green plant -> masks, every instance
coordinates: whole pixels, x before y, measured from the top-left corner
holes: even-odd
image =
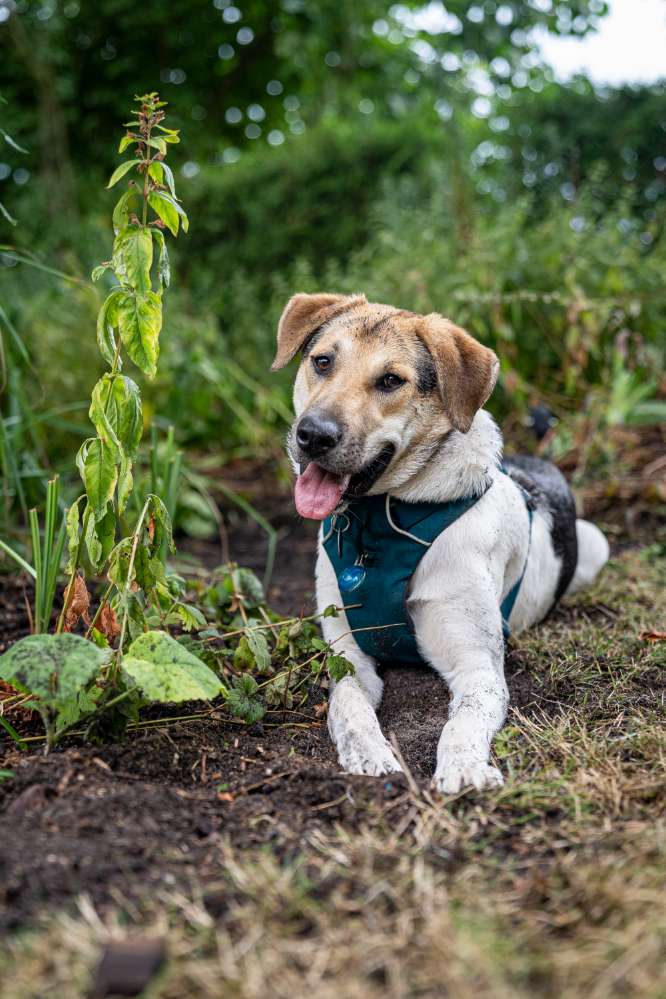
[[[171,280],[164,229],[177,236],[180,227],[187,231],[189,221],[176,195],[173,173],[165,162],[168,144],[179,142],[178,132],[163,125],[165,103],[154,92],[138,98],[136,117],[126,123],[127,132],[120,141],[119,153],[134,147],[135,157],[120,164],[109,179],[109,189],[130,173],[138,173],[138,181],[132,178],[113,211],[114,244],[112,258],[94,269],[93,281],[111,270],[117,281],[100,308],[97,323],[98,347],[110,369],[94,386],[89,414],[97,435],[84,441],[76,460],[86,491],[70,508],[68,522],[70,582],[57,630],[66,629],[84,553],[93,569],[99,573],[105,565],[112,585],[102,600],[122,615],[120,650],[127,632],[129,618],[140,625],[146,601],[169,597],[164,568],[165,550],[172,545],[169,509],[156,493],[146,496],[134,530],[128,534],[125,514],[133,489],[132,469],[144,427],[139,386],[128,375],[121,374],[123,348],[138,369],[150,378],[156,375],[162,319],[162,297]],[[167,498],[173,508],[177,475],[171,474],[172,483],[161,482],[168,490]]]
[[[666,422],[666,401],[657,398],[658,381],[626,367],[626,351],[616,347],[612,359],[608,393],[606,398],[601,400],[604,411],[603,421],[607,426],[624,425],[657,424]]]
[[[113,211],[115,237],[112,259],[94,270],[94,280],[111,270],[119,283],[112,288],[100,310],[97,326],[99,348],[110,369],[94,386],[89,414],[97,433],[80,447],[76,461],[86,490],[71,506],[56,538],[57,482],[50,483],[43,543],[41,547],[36,515],[31,513],[34,570],[14,552],[14,558],[35,575],[37,588],[35,621],[38,632],[47,631],[65,531],[69,549],[68,580],[56,635],[37,634],[14,644],[0,659],[0,677],[28,698],[21,704],[38,709],[44,721],[47,747],[86,716],[93,727],[119,732],[144,704],[213,699],[221,694],[235,714],[249,722],[258,719],[270,704],[290,707],[309,679],[319,679],[325,668],[336,678],[352,668],[317,637],[313,619],[283,621],[266,608],[261,585],[251,572],[231,566],[199,595],[204,611],[186,600],[186,582],[165,568],[166,552],[173,547],[171,527],[182,463],[171,429],[161,451],[153,430],[149,475],[151,491],[139,497],[133,481],[133,467],[142,433],[142,410],[138,385],[121,371],[123,349],[149,379],[156,373],[162,315],[162,294],[170,279],[163,227],[176,234],[187,218],[176,197],[172,175],[164,161],[168,142],[178,142],[177,133],[162,126],[163,104],[151,93],[139,99],[141,109],[120,144],[121,152],[134,143],[137,156],[114,170],[109,187],[136,168],[143,184],[132,181]],[[106,572],[109,581],[91,621],[89,614],[90,598],[84,576],[86,565],[96,573]],[[200,637],[176,639],[164,629],[174,625]],[[132,531],[126,527],[130,498],[139,511]],[[87,627],[85,638],[70,633],[82,619]],[[231,629],[223,634],[213,626],[218,622]]]
[[[39,519],[36,509],[30,509],[29,516],[32,550],[32,564],[28,563],[21,555],[0,539],[0,548],[14,560],[17,564],[31,575],[34,581],[34,609],[32,619],[32,632],[37,633],[48,631],[51,620],[58,576],[65,542],[65,518],[63,513],[60,526],[56,533],[59,505],[59,481],[57,477],[48,482],[47,488],[44,530],[40,533]]]
[[[192,595],[197,605],[183,602],[184,584],[176,576],[169,579],[173,592],[171,605],[156,622],[162,626],[180,625],[187,633],[177,638],[158,628],[140,632],[123,651],[122,633],[116,654],[92,620],[88,630],[95,642],[71,634],[37,635],[18,641],[0,659],[0,678],[20,691],[5,703],[38,710],[45,724],[47,749],[73,728],[92,737],[121,735],[130,719],[136,723],[140,707],[151,703],[170,704],[193,700],[207,701],[221,695],[230,713],[249,724],[259,721],[267,711],[294,712],[305,707],[313,691],[329,678],[337,680],[354,671],[352,664],[320,638],[317,626],[318,617],[337,615],[340,610],[333,606],[312,617],[281,617],[267,608],[261,583],[251,571],[231,564],[219,568],[208,583],[193,584]],[[0,715],[0,722],[20,747],[21,735]]]
[[[152,599],[164,621],[177,607],[183,609],[178,586],[167,580],[164,566],[165,550],[173,547],[170,516],[164,502],[152,492],[145,498],[133,531],[116,542],[117,531],[124,533],[124,514],[133,488],[132,467],[142,432],[142,412],[138,385],[121,371],[121,347],[148,377],[155,376],[162,319],[162,292],[169,282],[168,258],[163,229],[167,227],[175,236],[188,220],[176,197],[172,173],[164,161],[168,143],[178,142],[178,133],[162,125],[164,103],[153,93],[137,99],[140,107],[120,145],[121,152],[134,144],[137,158],[123,162],[113,173],[109,187],[136,168],[143,184],[132,181],[113,212],[115,236],[112,259],[94,270],[94,280],[111,268],[119,284],[108,295],[100,311],[97,326],[99,348],[110,369],[93,388],[90,417],[98,434],[83,443],[76,460],[86,491],[72,505],[56,537],[57,480],[49,484],[44,535],[41,542],[36,512],[30,512],[34,567],[3,544],[4,548],[35,577],[35,631],[47,631],[66,531],[69,544],[68,581],[56,635],[37,634],[16,643],[0,660],[0,677],[32,697],[44,720],[48,745],[81,717],[129,700],[134,709],[150,701],[173,702],[194,698],[211,699],[224,688],[214,673],[166,633],[147,630],[146,601]],[[87,616],[90,600],[81,570],[83,553],[96,572],[105,567],[110,583],[91,622]],[[174,504],[178,470],[168,463],[164,486],[172,508]],[[94,642],[69,634],[82,617]],[[185,624],[201,623],[192,608]],[[155,245],[158,251],[156,279],[152,274]],[[122,655],[133,632],[141,633]],[[115,653],[110,644],[118,638]]]

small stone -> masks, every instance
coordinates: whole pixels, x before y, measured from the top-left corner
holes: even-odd
[[[102,999],[113,996],[139,996],[163,965],[166,958],[166,944],[164,938],[151,938],[139,937],[120,941],[110,941],[106,944],[96,971],[91,994],[92,999]]]

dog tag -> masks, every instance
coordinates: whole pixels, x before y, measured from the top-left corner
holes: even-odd
[[[360,587],[364,581],[366,576],[366,570],[361,566],[355,565],[343,569],[338,576],[338,582],[341,593],[348,593],[354,591]]]

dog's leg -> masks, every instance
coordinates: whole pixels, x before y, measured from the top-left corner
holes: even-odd
[[[436,768],[433,782],[438,789],[446,793],[455,793],[468,784],[478,788],[499,786],[504,782],[500,771],[489,763],[491,741],[504,721],[509,698],[503,672],[503,640],[500,614],[489,580],[466,580],[454,592],[450,592],[444,601],[428,599],[410,604],[422,653],[446,681],[451,693],[449,716],[438,743]],[[484,592],[488,599],[478,599]]]
[[[383,682],[377,673],[374,661],[361,650],[351,634],[345,612],[338,617],[330,617],[322,619],[322,628],[325,639],[331,644],[334,652],[346,656],[355,667],[355,674],[331,685],[328,715],[328,726],[331,737],[336,747],[340,764],[346,772],[376,776],[401,770],[400,766],[381,730],[376,714],[383,693]],[[320,551],[317,564],[317,605],[320,612],[333,603],[339,607],[343,605],[335,574],[325,553]]]

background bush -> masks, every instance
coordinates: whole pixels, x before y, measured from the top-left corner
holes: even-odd
[[[179,442],[224,461],[237,456],[263,459],[278,453],[288,419],[291,372],[269,374],[277,319],[286,299],[297,290],[355,291],[417,311],[443,311],[500,352],[503,378],[491,406],[498,417],[523,413],[529,402],[546,401],[560,417],[596,406],[600,421],[641,418],[636,406],[663,393],[664,257],[666,86],[596,89],[584,78],[562,86],[540,62],[530,32],[537,23],[563,34],[590,31],[606,7],[601,1],[512,5],[512,23],[501,24],[496,4],[447,3],[447,11],[462,27],[438,32],[423,27],[416,2],[392,7],[372,1],[308,4],[190,0],[166,8],[150,0],[139,8],[114,0],[91,6],[54,2],[10,4],[0,30],[3,123],[30,152],[5,147],[0,165],[0,198],[21,221],[0,239],[77,279],[66,281],[16,262],[15,252],[0,254],[0,305],[30,354],[30,362],[17,355],[0,315],[0,330],[11,370],[0,401],[3,420],[27,486],[38,496],[46,468],[71,472],[71,454],[87,431],[86,398],[98,366],[93,322],[104,287],[92,288],[87,275],[108,244],[107,218],[100,195],[108,173],[108,132],[118,126],[130,91],[159,87],[169,104],[172,124],[181,126],[188,160],[180,163],[180,187],[193,224],[174,255],[180,282],[170,300],[158,379],[145,392],[146,420],[175,425]],[[6,485],[5,507],[16,498]]]

